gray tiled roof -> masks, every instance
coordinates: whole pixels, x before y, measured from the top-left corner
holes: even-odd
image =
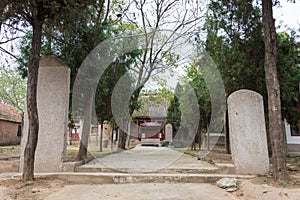
[[[0,120],[3,120],[17,122],[22,122],[22,117],[20,113],[12,106],[4,104],[0,104]]]

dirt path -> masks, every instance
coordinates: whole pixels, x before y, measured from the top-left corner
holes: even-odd
[[[18,146],[9,146],[7,147],[0,147],[0,173],[15,172],[17,172],[19,168],[19,163],[20,147]]]
[[[97,184],[97,185],[81,182],[81,184],[74,184],[65,179],[42,177],[33,182],[30,182],[25,184],[19,179],[10,179],[1,181],[0,192],[0,199],[3,200],[15,199],[22,200],[39,200],[43,199],[48,200],[61,200],[76,199],[80,200],[93,199],[120,200],[127,199],[135,200],[140,199],[155,199],[182,200],[217,199],[228,200],[232,199],[239,200],[254,200],[259,199],[266,200],[280,200],[284,199],[291,200],[300,200],[300,188],[279,188],[264,184],[255,184],[248,180],[241,181],[239,185],[239,190],[233,193],[228,193],[223,189],[211,184],[181,183],[166,184],[160,183],[124,184]]]
[[[235,193],[235,195],[238,199],[245,200],[280,200],[284,199],[291,200],[300,200],[300,187],[286,188],[280,188],[271,186],[267,184],[255,184],[250,181],[246,180],[244,180],[240,185],[240,190]]]
[[[189,200],[205,200],[209,199],[220,200],[231,200],[236,199],[233,195],[225,192],[226,191],[215,186],[208,184],[196,184],[188,183],[184,184],[180,183],[172,184],[163,184],[145,183],[143,184],[121,184],[92,185],[80,185],[66,186],[59,192],[49,196],[44,200],[71,200],[75,199],[86,200],[94,199],[105,200],[123,200],[127,199],[134,200],[182,200],[188,199]]]

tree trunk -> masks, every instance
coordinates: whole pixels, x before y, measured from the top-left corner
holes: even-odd
[[[103,133],[104,125],[104,121],[102,121],[101,124],[100,139],[100,144],[99,148],[100,152],[103,152]]]
[[[228,110],[226,110],[224,122],[225,139],[225,146],[226,152],[227,154],[231,154],[230,144],[230,140],[229,127],[228,112]]]
[[[198,127],[197,136],[198,134],[198,143],[199,151],[201,151],[201,145],[202,147],[201,143],[203,139],[202,138],[202,133],[201,135],[202,131],[202,122],[203,121],[199,120]]]
[[[122,130],[120,128],[119,136],[118,149],[122,149],[125,150],[126,148],[126,133]]]
[[[131,134],[130,136],[131,131],[130,128],[131,130],[130,123],[127,123],[127,133],[128,131],[127,138],[127,148],[131,147],[130,146]]]
[[[275,25],[274,26],[275,20],[273,19],[272,6],[272,0],[263,0],[262,3],[263,15],[263,19],[265,47],[265,66],[264,64],[265,72],[266,84],[268,95],[268,103],[269,125],[269,130],[270,138],[272,149],[272,154],[273,176],[276,181],[287,181],[286,156],[286,150],[284,142],[285,140],[284,138],[285,136],[282,130],[281,102],[280,97],[280,87],[278,79],[277,70],[277,39]]]
[[[28,181],[32,181],[34,178],[34,170],[35,152],[38,140],[39,122],[37,104],[37,84],[38,78],[39,62],[41,46],[41,42],[43,21],[38,18],[37,13],[33,13],[33,18],[32,25],[33,29],[32,48],[30,54],[28,69],[27,94],[27,111],[29,124],[28,129],[28,136],[27,141],[24,152],[24,161],[22,178],[24,182]]]
[[[91,127],[91,115],[92,111],[93,103],[94,98],[92,94],[89,101],[87,101],[87,104],[85,108],[83,125],[81,134],[79,150],[77,157],[78,160],[83,160],[87,159],[87,151],[89,139]]]
[[[191,145],[191,150],[193,150],[191,151],[196,150],[195,137],[194,138]]]
[[[77,157],[78,160],[83,160],[87,159],[87,153],[88,143],[90,132],[90,120],[86,120],[86,118],[83,123],[82,131],[80,141],[79,151]]]
[[[207,124],[206,135],[207,133],[207,151],[210,151],[210,135],[209,124]]]
[[[126,148],[126,137],[127,139],[126,134],[126,132],[120,129],[119,130],[119,136],[118,149],[122,149],[125,150]]]

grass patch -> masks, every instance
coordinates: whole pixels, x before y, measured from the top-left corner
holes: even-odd
[[[12,145],[8,146],[1,146],[0,149],[3,150],[20,150],[21,148],[21,146],[19,145]]]

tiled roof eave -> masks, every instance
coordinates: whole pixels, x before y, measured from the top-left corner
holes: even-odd
[[[21,121],[13,120],[12,120],[5,118],[1,118],[0,116],[0,120],[5,121],[17,123],[21,123]]]

